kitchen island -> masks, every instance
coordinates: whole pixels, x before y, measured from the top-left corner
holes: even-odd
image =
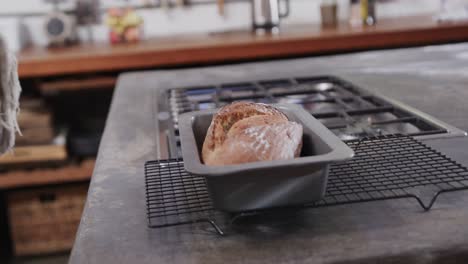
[[[208,227],[186,226],[151,229],[147,227],[144,173],[144,162],[159,157],[157,136],[157,89],[190,86],[225,82],[313,75],[336,75],[367,89],[376,91],[410,105],[463,130],[468,130],[468,44],[453,45],[384,51],[378,51],[344,55],[181,70],[139,72],[124,75],[119,78],[89,191],[87,202],[71,257],[70,263],[468,263],[468,191],[446,194],[439,198],[430,212],[424,212],[413,199],[382,201],[311,209],[306,211],[307,217],[290,219],[282,228],[259,227],[246,232],[220,237]],[[424,142],[468,167],[468,137],[429,140]]]

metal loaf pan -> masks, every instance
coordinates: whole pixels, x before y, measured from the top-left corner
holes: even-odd
[[[179,128],[181,141],[182,153],[186,170],[193,175],[205,177],[210,195],[215,208],[223,211],[236,212],[255,210],[277,207],[297,205],[314,202],[322,199],[325,193],[330,163],[342,161],[352,158],[355,152],[351,149],[322,124],[300,106],[285,104],[272,105],[281,110],[292,121],[302,124],[303,128],[303,149],[299,158],[288,160],[255,162],[236,165],[222,166],[206,166],[201,161],[201,154],[202,146],[213,116],[218,110],[210,110],[185,113],[179,117]]]

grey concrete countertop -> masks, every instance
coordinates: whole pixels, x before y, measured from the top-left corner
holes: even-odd
[[[326,74],[338,75],[368,89],[377,91],[411,105],[463,130],[468,130],[468,43],[445,46],[370,52],[346,55],[247,64],[231,66],[182,70],[140,72],[123,75],[118,82],[92,180],[85,209],[71,257],[70,263],[336,263],[468,263],[468,192],[449,193],[441,197],[430,212],[423,212],[414,200],[400,200],[357,204],[307,210],[307,217],[291,219],[286,227],[275,229],[261,228],[221,238],[209,229],[197,226],[185,226],[156,229],[147,229],[143,163],[157,157],[156,122],[156,89],[161,88],[232,81]],[[468,165],[468,138],[428,140],[429,144],[463,164]]]

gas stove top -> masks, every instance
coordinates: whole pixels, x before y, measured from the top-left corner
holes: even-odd
[[[162,90],[158,98],[158,120],[160,147],[159,158],[176,158],[181,156],[178,126],[178,116],[183,113],[192,111],[217,108],[235,101],[246,101],[262,103],[291,103],[301,105],[316,118],[344,141],[353,140],[374,136],[396,134],[410,135],[420,139],[425,139],[443,137],[466,136],[466,132],[445,123],[395,100],[368,91],[342,79],[330,76],[291,78],[250,82],[218,84],[199,87],[185,87]]]

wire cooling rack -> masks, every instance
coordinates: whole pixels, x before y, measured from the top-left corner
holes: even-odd
[[[290,209],[301,209],[344,204],[403,198],[414,198],[425,211],[430,210],[439,195],[446,192],[468,190],[468,169],[410,136],[396,135],[367,138],[346,143],[355,151],[355,157],[350,161],[332,166],[330,171],[327,190],[324,199],[316,203],[303,205],[292,208],[276,208],[257,211],[242,212],[237,214],[226,214],[214,209],[211,202],[204,178],[192,176],[184,170],[182,159],[148,161],[145,165],[146,195],[147,213],[150,228],[154,228],[205,222],[210,224],[220,235],[224,234],[223,227],[226,223],[232,223],[243,216],[266,213],[273,213],[277,210]],[[425,187],[430,187],[434,194],[426,204],[418,194],[418,190]]]

